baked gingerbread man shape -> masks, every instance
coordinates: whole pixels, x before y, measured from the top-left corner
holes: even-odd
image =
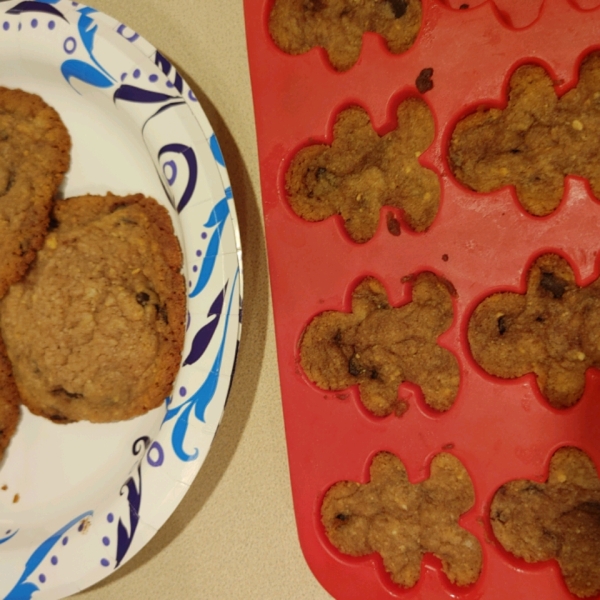
[[[363,34],[368,31],[381,35],[386,41],[390,52],[397,54],[403,53],[413,45],[420,28],[422,16],[421,0],[276,0],[269,18],[269,30],[275,44],[286,53],[296,55],[304,53],[315,47],[324,48],[333,67],[339,71],[349,70],[357,61],[361,51]]]
[[[531,563],[555,559],[558,563],[568,589],[579,597],[596,596],[600,591],[600,482],[594,463],[583,451],[573,447],[565,447],[558,450],[551,458],[547,482],[541,483],[525,479],[510,481],[499,488],[493,499],[490,512],[492,528],[497,539],[508,552]]]
[[[363,243],[372,238],[378,227],[381,208],[386,205],[403,210],[404,219],[410,228],[419,232],[425,231],[432,223],[438,211],[440,199],[440,187],[437,175],[420,164],[418,158],[433,142],[435,129],[433,118],[427,104],[420,99],[410,98],[400,104],[397,111],[398,127],[381,137],[373,128],[368,115],[362,108],[355,106],[342,111],[337,117],[333,130],[332,145],[314,144],[301,149],[294,157],[286,174],[286,192],[291,206],[296,214],[308,221],[320,221],[337,214],[341,215],[346,231],[353,241]]]
[[[530,373],[535,373],[540,391],[554,408],[570,407],[580,399],[584,391],[586,370],[591,367],[600,368],[600,279],[580,288],[576,283],[573,270],[565,259],[555,254],[544,254],[536,260],[529,271],[526,293],[501,292],[489,296],[478,305],[469,321],[468,338],[472,354],[479,365],[490,374],[503,378],[515,378]]]
[[[329,540],[340,552],[353,556],[363,556],[376,552],[381,555],[385,568],[395,583],[405,587],[413,587],[419,579],[421,562],[424,554],[430,552],[441,560],[443,570],[451,582],[463,586],[471,584],[478,579],[482,563],[482,550],[477,538],[458,524],[459,517],[473,506],[475,497],[472,483],[466,469],[456,457],[447,453],[439,453],[432,459],[429,479],[417,484],[410,483],[404,465],[394,454],[382,452],[374,457],[370,470],[370,482],[363,484],[352,481],[339,482],[329,489],[322,503],[321,516]]]
[[[358,383],[361,400],[367,409],[377,416],[385,416],[393,412],[401,415],[408,407],[398,399],[398,386],[405,380],[420,386],[426,403],[438,411],[445,411],[451,407],[458,393],[459,381],[459,369],[457,360],[451,352],[437,344],[437,338],[451,326],[453,319],[452,285],[430,272],[422,272],[414,278],[412,288],[412,301],[396,308],[390,306],[385,289],[379,281],[372,277],[365,278],[352,293],[352,313],[328,311],[316,316],[304,331],[300,346],[301,365],[310,380],[325,390],[342,390]]]
[[[529,213],[538,216],[550,214],[558,207],[564,192],[564,180],[567,175],[576,175],[587,179],[595,196],[600,199],[600,173],[597,169],[597,157],[600,153],[600,112],[597,108],[600,100],[600,53],[592,53],[582,63],[578,85],[558,99],[551,76],[541,67],[536,65],[525,65],[516,70],[510,80],[508,104],[505,109],[481,109],[460,121],[453,132],[449,150],[449,161],[452,171],[459,181],[475,191],[488,193],[513,184],[520,202]]]

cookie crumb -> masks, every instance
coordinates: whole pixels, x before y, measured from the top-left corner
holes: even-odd
[[[80,523],[78,527],[78,531],[83,534],[87,533],[87,532],[91,526],[91,522],[89,518],[85,517]]]
[[[399,400],[394,410],[394,414],[398,417],[402,416],[408,411],[410,406],[409,403],[404,400]]]
[[[460,11],[461,10],[465,10],[469,8],[470,7],[469,4],[464,3],[459,6]]]
[[[400,223],[392,212],[388,212],[386,216],[387,228],[390,233],[395,236],[400,236],[401,232]]]
[[[447,262],[449,259],[449,255],[447,254],[443,254],[442,256],[442,260],[445,262]]]
[[[423,68],[419,74],[416,80],[416,86],[418,91],[422,94],[427,92],[431,90],[434,86],[432,78],[433,74],[433,68]]]
[[[12,503],[18,503],[20,499],[20,495],[18,493],[14,495]]]
[[[5,483],[0,489],[4,491],[8,490],[8,487]]]

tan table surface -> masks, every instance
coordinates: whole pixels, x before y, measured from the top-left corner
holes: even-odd
[[[146,547],[109,578],[77,596],[85,600],[120,599],[302,599],[318,600],[330,597],[312,575],[301,553],[294,521],[278,378],[264,239],[254,119],[247,58],[242,0],[87,0],[90,5],[122,21],[157,47],[177,65],[196,93],[219,139],[230,175],[240,224],[244,257],[244,322],[238,365],[223,421],[204,465],[180,506]]]

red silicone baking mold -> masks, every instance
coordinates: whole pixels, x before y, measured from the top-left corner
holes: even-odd
[[[545,481],[550,457],[562,445],[576,445],[600,465],[600,371],[588,369],[584,397],[572,408],[558,412],[542,398],[532,375],[507,382],[487,375],[472,361],[466,337],[467,321],[478,302],[498,289],[524,292],[527,272],[534,259],[544,252],[559,252],[573,266],[579,286],[587,284],[600,275],[600,201],[594,198],[586,181],[568,176],[562,205],[548,217],[534,218],[522,209],[510,187],[491,194],[477,194],[461,186],[453,177],[447,164],[447,148],[455,122],[481,105],[505,107],[507,82],[517,67],[528,62],[542,65],[556,82],[558,95],[575,86],[582,58],[600,47],[600,2],[591,0],[503,0],[465,3],[452,0],[423,0],[423,25],[414,46],[404,54],[392,55],[377,34],[365,34],[360,60],[344,73],[334,71],[320,48],[299,56],[286,55],[273,44],[266,27],[273,0],[245,0],[246,27],[256,118],[264,214],[288,452],[298,533],[307,562],[322,585],[339,599],[420,598],[552,599],[571,598],[555,561],[530,565],[506,553],[494,539],[488,515],[493,494],[504,482],[521,477]],[[438,413],[426,406],[416,386],[401,385],[399,393],[411,406],[404,416],[373,417],[361,406],[356,387],[337,393],[325,392],[308,381],[299,364],[299,341],[309,320],[325,310],[349,311],[352,290],[365,275],[375,276],[384,284],[395,307],[410,301],[410,286],[403,277],[428,270],[447,278],[456,288],[454,324],[439,340],[457,355],[462,378],[456,403],[447,413]],[[372,456],[383,450],[394,452],[403,462],[413,483],[427,478],[432,457],[445,450],[459,458],[470,474],[476,491],[476,505],[459,521],[481,541],[484,562],[479,581],[464,589],[450,584],[435,557],[425,556],[418,585],[406,590],[393,584],[377,554],[357,559],[341,554],[329,543],[320,520],[320,504],[327,489],[339,480],[367,481]],[[284,173],[297,150],[311,143],[330,143],[336,114],[351,104],[364,106],[380,136],[393,128],[397,105],[407,97],[422,97],[432,110],[436,124],[436,139],[419,161],[439,175],[442,191],[440,211],[427,233],[414,233],[404,225],[400,213],[384,207],[376,237],[364,244],[354,243],[346,234],[340,216],[309,224],[294,214],[285,198]],[[423,68],[433,68],[433,89],[420,95],[414,81]],[[385,214],[392,211],[401,221],[401,236],[389,234]]]

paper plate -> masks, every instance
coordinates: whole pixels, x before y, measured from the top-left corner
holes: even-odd
[[[65,197],[89,193],[144,194],[152,196],[168,208],[184,253],[184,273],[189,286],[187,328],[181,367],[172,394],[161,407],[144,416],[122,423],[56,425],[25,411],[0,469],[0,599],[59,598],[75,593],[112,573],[145,545],[177,507],[203,463],[222,416],[232,376],[240,332],[242,283],[240,241],[229,179],[217,140],[191,89],[163,55],[133,31],[108,16],[74,1],[3,2],[0,7],[0,85],[36,93],[59,112],[71,135],[73,145],[71,163],[63,191]]]

